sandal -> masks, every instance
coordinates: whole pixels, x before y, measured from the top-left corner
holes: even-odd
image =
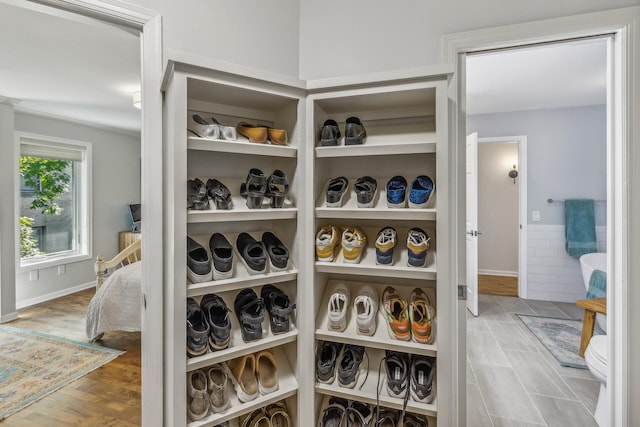
[[[271,427],[268,415],[264,411],[261,407],[248,414],[240,418],[241,422],[240,427]]]
[[[237,140],[237,136],[235,127],[229,126],[225,126],[220,123],[216,118],[212,116],[211,119],[213,123],[219,126],[220,134],[220,139],[227,140],[233,140],[233,141]]]
[[[197,114],[193,114],[188,116],[189,120],[187,131],[190,132],[196,136],[201,138],[214,139],[220,139],[220,126],[217,124],[211,124],[209,123]]]
[[[240,402],[247,402],[257,398],[259,389],[257,380],[255,375],[256,367],[256,360],[254,354],[249,354],[230,361],[228,366],[232,373],[231,378],[233,383],[234,383],[237,395]]]
[[[289,184],[285,173],[280,170],[275,170],[267,180],[265,196],[271,198],[270,207],[273,208],[282,208],[289,190]]]
[[[249,209],[260,209],[267,190],[267,178],[261,170],[252,167],[249,172],[245,183],[242,183],[240,189],[241,195],[247,198],[246,204]]]
[[[248,288],[240,291],[235,300],[234,305],[235,312],[241,327],[241,334],[243,341],[247,342],[254,341],[261,339],[263,335],[262,324],[264,320],[264,314],[265,308],[263,299],[257,296],[253,289]]]
[[[207,194],[215,203],[217,209],[228,210],[232,208],[232,203],[231,194],[229,190],[226,186],[216,179],[209,179],[206,184],[206,188]]]
[[[281,401],[266,406],[265,411],[269,420],[270,418],[271,427],[288,427],[292,426],[291,420],[285,403]]]
[[[259,390],[262,395],[274,392],[278,389],[277,368],[277,363],[272,348],[258,352],[255,356],[256,362],[256,371],[258,382]]]
[[[209,201],[207,195],[207,188],[203,182],[197,178],[196,179],[187,181],[187,200],[188,204],[186,208],[196,210],[209,210]]]
[[[237,124],[236,129],[239,134],[244,136],[249,139],[250,142],[257,143],[266,143],[268,136],[268,131],[266,127],[260,125],[256,126],[250,124],[246,122],[241,122]]]
[[[273,285],[267,284],[262,287],[261,294],[270,317],[270,322],[271,332],[274,334],[285,333],[289,331],[290,327],[290,316],[296,305],[292,304],[288,296],[279,289]]]

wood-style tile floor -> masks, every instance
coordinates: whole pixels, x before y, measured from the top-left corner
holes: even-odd
[[[561,367],[557,361],[520,320],[514,313],[581,319],[584,312],[573,304],[526,300],[514,297],[479,295],[479,317],[474,317],[467,311],[467,427],[529,427],[533,426],[566,427],[598,427],[593,418],[599,390],[599,382],[586,370]]]
[[[126,351],[123,355],[6,418],[0,422],[0,426],[43,426],[47,427],[66,426],[141,426],[141,360],[140,333],[110,332],[97,344]],[[86,342],[85,325],[86,310],[95,290],[91,289],[19,311],[19,319],[6,324],[15,327],[42,332],[62,337]]]
[[[518,278],[516,277],[499,276],[489,275],[478,275],[478,293],[481,294],[508,296],[518,296]]]

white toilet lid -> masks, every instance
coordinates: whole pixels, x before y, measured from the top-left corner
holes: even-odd
[[[594,335],[591,339],[586,352],[589,353],[588,362],[589,367],[596,370],[606,378],[607,354],[607,340],[606,335]]]

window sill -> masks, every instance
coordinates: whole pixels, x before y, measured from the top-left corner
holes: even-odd
[[[72,253],[73,254],[68,254],[52,256],[45,256],[37,260],[32,260],[25,262],[21,262],[17,267],[17,273],[26,272],[59,266],[82,261],[91,260],[92,256],[88,254],[84,254]]]

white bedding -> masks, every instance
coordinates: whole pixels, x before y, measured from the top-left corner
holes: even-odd
[[[87,338],[92,341],[100,338],[103,333],[109,331],[125,331],[132,332],[141,330],[141,266],[142,262],[137,262],[125,266],[113,272],[105,281],[93,297],[87,310],[86,327]]]

